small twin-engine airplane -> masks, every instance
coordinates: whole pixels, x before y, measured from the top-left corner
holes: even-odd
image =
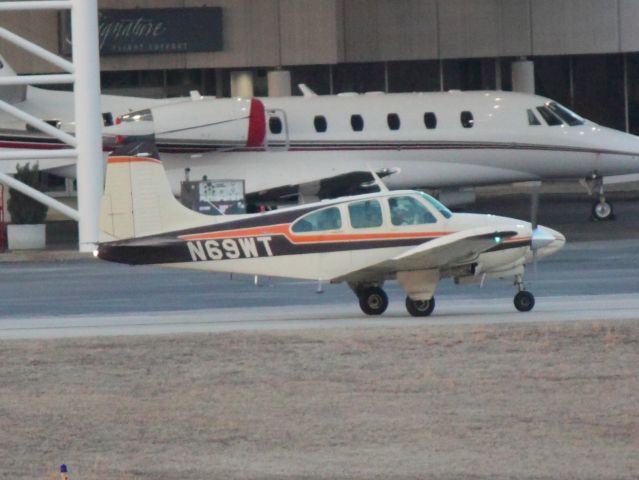
[[[377,193],[346,197],[256,214],[210,217],[185,208],[173,196],[162,164],[153,152],[137,145],[137,156],[130,150],[108,159],[105,190],[101,205],[100,224],[105,241],[98,246],[96,256],[105,260],[133,265],[158,264],[162,266],[347,283],[359,299],[360,308],[368,315],[381,315],[388,307],[388,298],[382,287],[387,280],[397,279],[406,293],[406,308],[413,317],[430,315],[435,307],[434,291],[440,279],[452,276],[458,283],[482,282],[486,278],[514,278],[518,291],[514,298],[515,307],[521,311],[530,311],[534,305],[534,296],[523,288],[524,264],[554,253],[564,245],[566,238],[559,232],[515,219],[489,215],[451,213],[445,206],[427,194],[409,190],[389,191],[384,188]]]

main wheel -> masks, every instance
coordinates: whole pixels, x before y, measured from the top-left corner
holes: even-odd
[[[599,200],[593,203],[592,210],[592,215],[593,219],[601,221],[610,220],[614,219],[614,215],[613,208],[612,204],[608,202]]]
[[[370,315],[380,315],[385,312],[389,303],[387,295],[384,290],[378,287],[370,287],[361,291],[358,296],[360,307],[365,314]]]
[[[532,310],[535,304],[535,299],[533,294],[524,290],[517,293],[514,298],[514,304],[517,310],[522,312],[526,312]]]
[[[435,299],[434,295],[430,300],[412,300],[407,295],[405,303],[407,311],[413,316],[419,317],[420,316],[426,316],[430,315],[433,311],[435,307]]]

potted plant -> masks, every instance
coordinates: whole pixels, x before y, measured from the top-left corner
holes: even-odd
[[[10,197],[7,204],[7,209],[11,217],[11,222],[7,227],[7,242],[9,250],[30,249],[41,249],[45,247],[46,237],[44,221],[47,215],[48,207],[16,190],[10,188]],[[37,163],[31,167],[28,162],[24,166],[16,165],[15,179],[35,189],[42,191],[43,185]]]

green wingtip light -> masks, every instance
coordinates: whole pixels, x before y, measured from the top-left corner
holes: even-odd
[[[500,244],[502,242],[502,238],[499,236],[494,236],[494,240],[496,244]]]

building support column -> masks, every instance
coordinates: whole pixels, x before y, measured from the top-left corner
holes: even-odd
[[[533,61],[522,59],[513,62],[511,67],[512,83],[512,87],[513,91],[526,93],[535,94],[535,88],[534,65]]]
[[[273,71],[269,71],[267,75],[268,91],[268,97],[287,97],[292,95],[291,76],[290,71],[286,70],[275,70]]]
[[[239,97],[250,98],[254,96],[253,73],[247,70],[243,70],[241,71],[232,71],[230,80],[231,86],[231,97]]]

